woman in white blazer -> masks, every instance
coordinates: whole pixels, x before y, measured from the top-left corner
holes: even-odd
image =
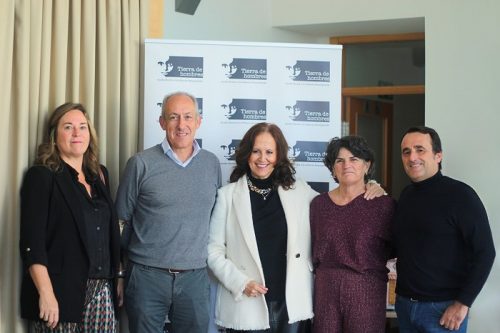
[[[280,129],[274,124],[260,123],[253,126],[244,136],[236,153],[236,166],[230,177],[230,183],[219,190],[211,221],[208,254],[208,265],[219,281],[217,293],[215,317],[216,323],[232,332],[252,331],[259,332],[301,333],[310,331],[310,320],[313,316],[312,297],[313,275],[312,271],[309,216],[309,204],[318,193],[303,181],[294,179],[295,170],[288,158],[288,145]]]
[[[288,145],[282,132],[275,124],[259,123],[249,129],[242,139],[235,155],[236,165],[230,177],[230,183],[219,190],[211,220],[208,253],[208,265],[219,281],[216,300],[215,321],[229,332],[304,333],[310,332],[311,322],[313,315],[313,270],[311,258],[311,242],[309,216],[310,201],[318,195],[305,181],[294,179],[295,170],[288,158]],[[365,196],[369,198],[382,195],[384,191],[379,185],[370,186]]]

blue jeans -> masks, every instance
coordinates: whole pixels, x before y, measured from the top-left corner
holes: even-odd
[[[458,331],[451,331],[443,327],[439,323],[440,319],[447,307],[455,301],[431,302],[414,301],[398,295],[396,299],[395,310],[396,310],[400,333],[447,333],[451,332],[466,333],[467,329],[468,315],[463,321]]]
[[[208,329],[209,317],[209,280],[206,268],[191,270],[175,274],[170,273],[166,270],[129,262],[128,275],[126,279],[125,296],[125,306],[129,320],[129,328],[131,333],[158,333],[163,331],[164,324],[167,314],[171,324],[171,333],[181,333],[185,332],[196,333],[206,333]]]

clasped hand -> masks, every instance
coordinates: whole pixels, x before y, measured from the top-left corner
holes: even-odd
[[[248,282],[243,292],[246,296],[251,297],[256,297],[262,294],[266,294],[268,290],[265,286],[260,284],[253,280],[249,282]]]

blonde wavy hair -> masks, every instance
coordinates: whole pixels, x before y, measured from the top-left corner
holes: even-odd
[[[57,131],[61,118],[68,112],[74,110],[80,110],[87,120],[90,136],[89,146],[84,154],[82,169],[95,177],[99,176],[100,168],[100,164],[98,158],[98,141],[95,129],[86,110],[82,104],[68,102],[57,107],[52,113],[48,122],[48,127],[44,141],[44,142],[39,145],[35,162],[36,165],[43,165],[55,172],[62,170],[62,161],[59,150],[56,144],[57,140]]]

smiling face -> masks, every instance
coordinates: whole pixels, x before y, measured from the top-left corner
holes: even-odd
[[[333,168],[333,173],[337,179],[340,185],[364,185],[364,176],[368,171],[371,163],[366,161],[361,158],[354,156],[350,151],[345,148],[340,148],[338,155],[334,161]]]
[[[414,182],[419,182],[427,179],[436,174],[439,170],[439,164],[442,159],[442,152],[435,153],[432,148],[432,144],[430,135],[417,132],[413,132],[405,135],[401,143],[402,161],[405,171],[409,177]]]
[[[164,115],[160,117],[160,124],[163,130],[165,130],[167,139],[172,149],[178,154],[182,152],[191,152],[195,134],[201,123],[201,119],[198,115],[195,104],[189,96],[179,94],[169,98],[164,108]]]
[[[263,132],[255,137],[255,140],[253,146],[252,151],[248,159],[248,164],[250,168],[252,176],[258,179],[267,179],[272,173],[276,164],[277,160],[277,147],[276,142],[273,137],[269,132]]]
[[[56,139],[55,141],[61,158],[67,162],[71,160],[82,158],[89,146],[90,138],[90,132],[87,120],[84,114],[79,110],[75,110],[69,111],[61,117],[58,123],[57,128]]]

